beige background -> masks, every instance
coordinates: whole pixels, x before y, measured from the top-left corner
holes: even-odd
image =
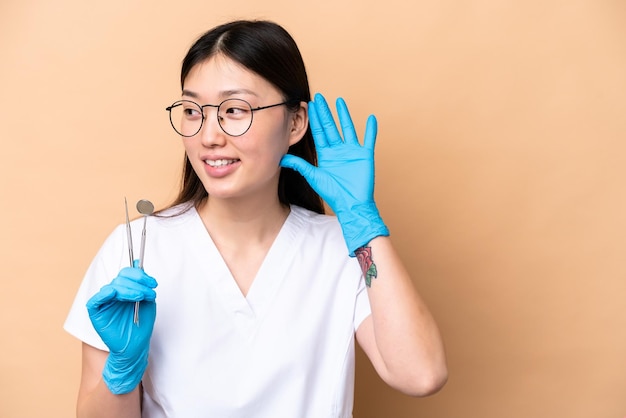
[[[299,2],[278,0],[225,2],[30,0],[0,0],[0,123],[3,152],[0,165],[2,286],[0,290],[0,417],[72,417],[79,374],[79,343],[63,331],[61,326],[85,269],[107,234],[123,219],[123,199],[149,198],[160,207],[174,197],[183,148],[169,126],[164,108],[179,95],[179,63],[193,39],[208,28],[230,18],[270,18],[284,25],[298,41],[308,67],[313,90],[346,99],[360,128],[370,111],[379,116],[380,130],[377,151],[377,202],[419,289],[437,317],[447,344],[451,380],[441,393],[428,399],[413,399],[393,392],[381,383],[360,353],[355,417],[501,418],[506,417],[623,417],[626,413],[626,161],[626,4],[623,0],[469,1],[438,0],[334,1]]]

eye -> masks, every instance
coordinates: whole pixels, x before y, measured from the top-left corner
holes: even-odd
[[[236,120],[249,118],[251,112],[250,107],[246,102],[238,100],[228,100],[220,105],[220,117],[230,119],[236,119]]]
[[[202,113],[200,109],[196,106],[192,104],[184,104],[182,105],[183,109],[183,114],[185,118],[190,119],[197,119],[202,118]]]

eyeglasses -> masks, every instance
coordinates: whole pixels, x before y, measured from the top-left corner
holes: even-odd
[[[207,104],[200,105],[193,101],[189,100],[181,100],[175,102],[165,109],[169,112],[170,121],[173,128],[178,134],[184,137],[191,137],[197,134],[201,129],[205,119],[204,108],[209,107],[217,108],[217,118],[220,128],[227,134],[234,137],[242,136],[250,129],[253,119],[253,112],[283,105],[293,102],[289,101],[266,106],[253,108],[247,101],[240,99],[226,99],[218,105]]]

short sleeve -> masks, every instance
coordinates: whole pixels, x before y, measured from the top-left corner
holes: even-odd
[[[123,226],[118,226],[107,238],[90,265],[79,288],[64,324],[64,328],[69,334],[90,345],[102,350],[108,351],[107,347],[94,329],[88,314],[86,306],[87,301],[105,285],[115,278],[121,268],[126,266],[123,256],[126,248]]]

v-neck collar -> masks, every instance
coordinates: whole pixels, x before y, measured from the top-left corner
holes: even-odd
[[[237,323],[248,335],[261,320],[270,308],[277,293],[286,277],[286,271],[289,266],[288,260],[292,260],[300,242],[303,238],[302,229],[304,225],[302,217],[298,215],[300,208],[292,207],[289,214],[275,238],[258,270],[246,296],[243,295],[225,261],[203,223],[196,209],[193,208],[194,223],[193,230],[199,232],[194,241],[200,244],[197,248],[197,256],[206,259],[208,264],[205,271],[208,275],[207,280],[216,288],[225,309],[233,314]]]

